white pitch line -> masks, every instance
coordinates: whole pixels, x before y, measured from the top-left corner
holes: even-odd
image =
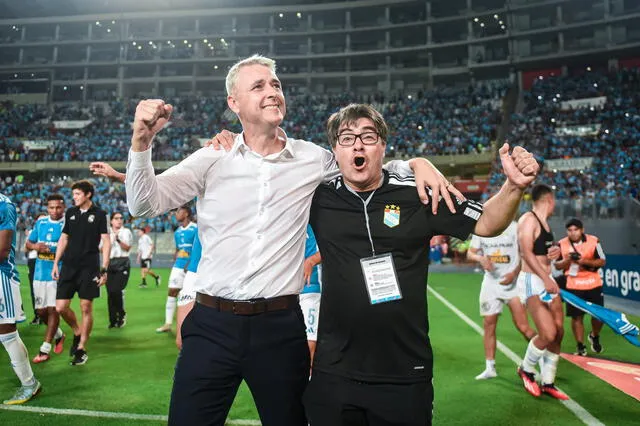
[[[580,405],[572,399],[564,401],[560,400],[558,401],[572,412],[584,423],[589,426],[606,426]],[[484,329],[477,324],[430,286],[426,288],[439,300],[467,324],[481,335],[484,335]],[[497,339],[497,349],[519,366],[522,362],[522,359],[509,348]]]
[[[92,417],[97,418],[113,418],[131,420],[135,420],[158,421],[167,422],[168,418],[166,415],[160,415],[140,414],[117,412],[97,411],[73,409],[63,409],[21,405],[8,405],[0,404],[0,409],[10,411],[28,412],[33,413]],[[252,426],[260,426],[261,422],[257,420],[237,419],[235,420],[227,420],[225,425]]]

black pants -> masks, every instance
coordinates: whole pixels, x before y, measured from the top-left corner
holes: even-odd
[[[302,402],[302,395],[308,382],[310,363],[303,316],[299,306],[290,309],[248,316],[236,315],[230,312],[220,312],[197,302],[182,325],[182,338],[183,344],[176,366],[169,413],[169,425],[224,425],[241,381],[245,380],[253,396],[263,426],[307,426]]]
[[[124,304],[124,291],[128,282],[130,270],[130,263],[129,258],[111,258],[106,282],[108,301],[109,320],[111,325],[116,325],[123,320],[125,315]]]
[[[36,316],[35,302],[34,289],[33,284],[34,286],[34,274],[35,270],[36,258],[32,258],[34,259],[28,259],[27,266],[28,264],[28,277],[30,285],[30,291],[33,311]]]
[[[418,383],[399,384],[377,383],[365,383],[325,373],[314,371],[304,396],[304,402],[309,421],[311,426],[420,426],[431,425],[432,420],[433,388],[430,378]]]

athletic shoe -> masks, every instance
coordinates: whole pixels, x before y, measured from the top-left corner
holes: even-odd
[[[594,336],[590,333],[588,337],[589,341],[591,345],[591,348],[593,352],[598,354],[602,352],[603,348],[599,340],[599,336]]]
[[[137,287],[142,288],[147,288],[147,284],[143,283],[142,283]]]
[[[49,360],[50,359],[50,355],[46,353],[44,353],[40,351],[38,355],[37,355],[33,358],[32,362],[36,364],[45,362]]]
[[[536,381],[533,373],[529,373],[523,370],[522,367],[518,367],[517,373],[523,381],[524,386],[527,392],[536,397],[538,397],[542,394],[539,386]]]
[[[54,352],[54,353],[59,354],[61,354],[63,351],[63,346],[65,339],[65,334],[64,334],[60,337],[55,339]]]
[[[159,333],[170,332],[171,330],[171,325],[169,324],[164,324],[163,326],[156,329],[156,332]]]
[[[88,356],[85,350],[83,349],[76,349],[75,354],[73,359],[70,363],[70,365],[74,366],[79,365],[83,365],[87,362],[88,358]]]
[[[127,314],[123,315],[121,320],[115,325],[118,328],[123,328],[126,324],[126,315]]]
[[[108,329],[111,329],[116,327],[116,324],[115,323],[111,323],[108,325]]]
[[[578,343],[576,352],[574,352],[574,355],[583,356],[587,356],[587,349],[585,345],[581,343]]]
[[[159,287],[160,286],[162,281],[162,277],[158,275],[158,277],[154,279],[156,280],[155,281],[156,287]]]
[[[495,369],[487,369],[475,377],[476,380],[482,380],[489,379],[497,377],[497,373]]]
[[[41,391],[42,387],[40,382],[34,379],[36,383],[30,386],[21,386],[16,392],[12,398],[3,401],[3,404],[12,405],[16,405],[26,403],[34,397]]]
[[[42,321],[40,317],[39,316],[35,316],[31,322],[28,324],[32,325],[36,325],[35,326],[42,324]]]
[[[541,388],[541,392],[549,395],[557,399],[562,400],[569,400],[569,399],[568,395],[567,395],[558,389],[556,388],[554,384],[543,384]]]
[[[74,335],[73,342],[70,349],[69,356],[74,356],[77,350],[77,348],[80,342],[81,336],[79,335]]]

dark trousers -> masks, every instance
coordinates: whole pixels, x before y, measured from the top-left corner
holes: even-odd
[[[124,290],[119,290],[115,291],[107,291],[108,301],[108,306],[109,320],[111,325],[116,325],[123,320],[125,314],[124,307]]]
[[[302,403],[302,395],[308,382],[310,360],[303,317],[300,307],[248,316],[224,312],[196,303],[182,325],[182,349],[177,360],[169,412],[169,425],[224,425],[241,381],[245,380],[253,396],[263,426],[306,426],[307,422]]]
[[[312,377],[304,396],[304,403],[309,420],[311,426],[423,426],[432,424],[433,388],[431,380],[427,379],[418,383],[399,384],[377,383],[365,383],[333,375],[320,372],[314,370]]]
[[[27,266],[28,264],[28,277],[30,285],[30,292],[32,304],[34,315],[36,315],[35,305],[34,286],[33,288],[34,282],[34,274],[35,270],[36,258],[32,259],[28,259]]]
[[[129,257],[123,258],[111,258],[106,282],[108,301],[108,306],[110,325],[116,325],[122,321],[125,315],[124,306],[124,291],[128,283],[130,268]]]

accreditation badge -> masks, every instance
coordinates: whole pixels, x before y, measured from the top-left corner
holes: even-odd
[[[377,304],[401,299],[402,297],[391,253],[389,253],[361,259],[360,261],[371,304]]]

